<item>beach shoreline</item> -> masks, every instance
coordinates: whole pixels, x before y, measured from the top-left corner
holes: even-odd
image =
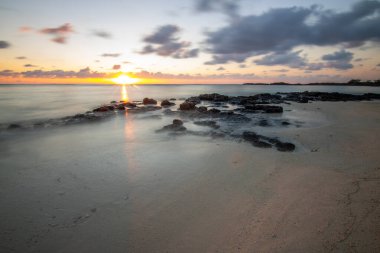
[[[3,252],[105,252],[250,252],[254,250],[260,252],[374,252],[379,250],[379,237],[380,161],[378,154],[380,145],[374,136],[380,123],[380,103],[376,101],[348,102],[335,102],[294,103],[284,106],[285,116],[310,115],[319,123],[275,129],[273,133],[296,143],[297,149],[293,152],[279,152],[274,149],[257,148],[246,142],[228,139],[188,135],[174,136],[153,132],[172,120],[171,118],[143,117],[136,115],[112,118],[93,124],[82,124],[22,134],[18,138],[3,142],[1,156],[1,216],[5,217],[1,222],[2,232],[1,247]]]

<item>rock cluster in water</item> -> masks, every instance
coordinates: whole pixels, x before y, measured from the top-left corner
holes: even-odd
[[[94,122],[108,117],[118,112],[134,113],[144,113],[162,110],[162,114],[168,116],[176,117],[171,124],[164,126],[155,132],[167,132],[174,135],[181,135],[186,134],[216,138],[227,137],[251,143],[253,146],[263,148],[275,148],[279,151],[294,151],[296,147],[293,143],[288,142],[284,142],[278,139],[261,135],[253,131],[245,131],[238,133],[232,132],[243,125],[265,127],[272,126],[273,122],[271,122],[266,118],[260,118],[260,115],[282,114],[284,110],[281,104],[289,104],[290,102],[303,103],[308,103],[314,101],[358,101],[380,99],[380,94],[367,93],[362,95],[342,94],[344,93],[310,92],[304,92],[279,93],[273,94],[266,93],[249,96],[227,96],[215,93],[190,97],[179,103],[179,107],[173,110],[169,108],[177,105],[175,97],[161,101],[160,106],[157,105],[158,101],[152,98],[145,98],[141,101],[132,102],[120,101],[111,101],[109,104],[103,105],[85,113],[61,118],[26,124],[19,124],[13,123],[6,126],[5,129],[12,130],[60,125],[74,124],[84,122]],[[195,131],[187,129],[184,125],[183,119],[197,126],[209,128],[209,131]],[[288,121],[283,119],[276,123],[279,126],[286,127],[292,124]],[[221,124],[226,124],[230,126],[230,130],[221,128]]]

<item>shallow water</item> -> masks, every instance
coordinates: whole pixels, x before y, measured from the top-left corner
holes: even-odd
[[[63,117],[85,112],[104,103],[108,103],[113,100],[118,100],[122,99],[122,87],[112,85],[106,86],[64,85],[0,85],[0,123],[9,123],[32,120],[39,120]],[[144,86],[138,86],[128,87],[128,95],[130,100],[141,100],[145,97],[151,97],[159,100],[172,97],[177,98],[195,96],[204,93],[217,93],[234,96],[243,95],[250,95],[260,93],[270,93],[300,91],[315,91],[338,92],[360,94],[369,92],[380,93],[380,88],[376,87],[332,86],[257,86],[235,85],[146,85]]]

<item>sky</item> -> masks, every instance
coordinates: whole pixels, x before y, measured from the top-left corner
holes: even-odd
[[[315,82],[345,82],[352,79],[369,80],[380,80],[380,1],[374,0],[363,1],[345,0],[297,0],[293,1],[273,0],[130,0],[87,1],[66,0],[0,0],[0,83],[7,84],[103,84],[126,83],[151,84],[239,84],[247,82],[263,83],[272,82],[306,83]]]

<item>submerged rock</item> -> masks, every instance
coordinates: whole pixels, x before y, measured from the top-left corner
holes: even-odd
[[[155,105],[157,104],[157,101],[151,98],[144,98],[143,100],[143,104],[146,105],[150,104]]]
[[[188,130],[183,125],[183,121],[179,119],[174,119],[172,123],[172,124],[164,126],[162,129],[156,131],[156,132],[171,131],[180,132]]]
[[[241,111],[249,113],[250,112],[256,112],[260,111],[266,113],[281,113],[283,112],[283,108],[281,106],[269,105],[261,105],[254,104],[256,105],[249,104],[251,105],[246,105],[244,109]]]
[[[277,142],[275,145],[278,151],[286,152],[290,152],[295,150],[295,145],[291,143],[287,142]]]
[[[176,104],[172,102],[171,102],[168,100],[164,100],[161,102],[161,106],[166,107],[174,106]]]
[[[217,123],[218,122],[209,120],[205,120],[203,121],[194,121],[193,123],[197,125],[204,126],[206,126],[216,129],[220,128],[219,124],[218,126]]]
[[[180,108],[178,109],[183,110],[195,110],[196,106],[195,108],[195,103],[191,102],[187,102],[187,101],[185,102],[181,104],[180,103]]]

